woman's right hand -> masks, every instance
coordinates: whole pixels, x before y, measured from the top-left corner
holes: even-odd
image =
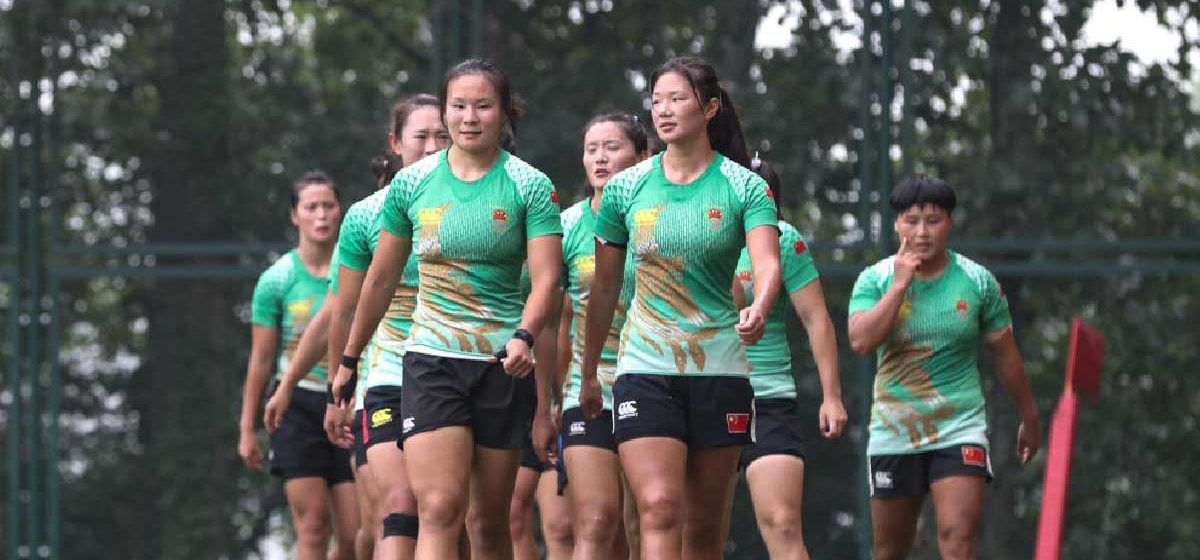
[[[351,422],[353,412],[333,404],[327,404],[323,424],[327,437],[331,443],[339,447],[346,448],[350,448],[353,442],[353,440],[348,428]]]
[[[248,432],[244,431],[240,434],[238,446],[238,453],[246,467],[252,469],[257,470],[261,468],[263,463],[263,456],[260,444],[256,436],[253,431]]]
[[[282,425],[284,416],[290,405],[290,400],[292,396],[292,390],[281,384],[268,401],[264,410],[264,424],[269,433],[274,433]]]
[[[354,403],[342,399],[343,390],[350,381],[351,377],[355,375],[356,371],[347,367],[344,365],[340,365],[332,383],[332,392],[334,397],[335,403],[339,406],[344,408]]]
[[[600,383],[598,379],[595,375],[589,376],[584,375],[581,383],[580,402],[580,406],[585,418],[589,420],[595,419],[602,412],[603,406],[603,398]]]
[[[893,267],[893,283],[901,288],[906,289],[911,283],[922,261],[921,257],[915,252],[908,249],[908,238],[902,236],[900,246],[895,256]]]

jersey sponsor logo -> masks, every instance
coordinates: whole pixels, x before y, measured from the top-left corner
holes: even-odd
[[[764,189],[765,193],[768,198],[773,200],[775,199],[775,195],[773,191],[769,185],[768,185],[764,187]]]
[[[726,413],[727,429],[729,434],[743,434],[748,432],[750,421],[750,413]]]
[[[654,225],[657,221],[660,208],[647,208],[645,209],[641,209],[634,212],[633,219],[636,226]]]
[[[887,471],[876,471],[874,474],[874,487],[882,489],[892,489],[894,484],[893,481],[892,473]]]
[[[415,421],[413,417],[408,417],[403,420],[402,425],[402,429],[403,433],[407,433],[414,429],[415,425]]]
[[[595,257],[590,255],[586,256],[581,256],[575,259],[575,265],[581,275],[593,274],[595,270]]]
[[[752,282],[752,276],[751,271],[747,270],[742,270],[737,272],[737,277],[738,281],[743,282]]]
[[[559,202],[559,196],[556,190],[551,190],[550,193],[550,199],[552,203],[558,204]]]
[[[636,417],[638,414],[638,410],[636,405],[636,401],[625,401],[618,404],[618,420],[623,420],[629,418]]]
[[[986,468],[987,463],[986,452],[983,447],[971,445],[963,445],[961,449],[963,464],[965,465]]]
[[[418,210],[418,225],[422,226],[433,225],[439,225],[446,210],[445,206],[422,208]]]
[[[440,225],[445,214],[450,206],[450,202],[439,206],[422,208],[418,210],[417,215],[418,228],[413,250],[419,255],[428,255],[441,253],[440,240]]]
[[[373,428],[378,428],[387,424],[391,423],[393,419],[392,410],[389,406],[385,408],[381,408],[373,412],[370,419],[372,429]]]
[[[301,320],[308,317],[311,312],[313,302],[308,298],[305,299],[294,301],[287,304],[288,313],[292,316],[294,320]]]
[[[581,421],[575,421],[570,424],[569,429],[569,435],[574,436],[584,435],[586,432],[585,423]]]
[[[801,240],[797,240],[793,246],[794,250],[797,255],[803,254],[807,249],[805,242]]]
[[[710,207],[707,213],[710,229],[715,230],[720,229],[723,219],[723,213],[720,208],[714,207]]]
[[[507,212],[503,209],[497,208],[492,212],[493,231],[497,233],[501,233],[506,230],[508,223],[508,217]]]
[[[956,303],[955,308],[957,315],[960,320],[964,320],[967,318],[969,310],[969,305],[965,299],[960,298]]]

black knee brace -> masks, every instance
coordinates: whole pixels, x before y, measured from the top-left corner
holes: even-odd
[[[386,516],[383,521],[383,538],[397,536],[413,538],[417,538],[418,534],[419,521],[417,516],[411,514],[391,513]]]

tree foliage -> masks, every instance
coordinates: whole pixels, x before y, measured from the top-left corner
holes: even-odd
[[[583,178],[578,147],[583,123],[598,112],[625,108],[646,119],[647,78],[670,55],[696,54],[712,60],[738,103],[752,147],[783,168],[786,215],[815,239],[829,304],[844,345],[845,305],[853,273],[891,249],[881,246],[890,228],[879,200],[879,136],[908,141],[894,164],[938,175],[959,188],[958,240],[1071,239],[1075,245],[978,245],[978,258],[997,270],[1013,303],[1018,335],[1046,424],[1060,387],[1069,317],[1082,314],[1105,332],[1110,353],[1102,395],[1082,408],[1064,557],[1184,559],[1200,556],[1198,494],[1187,470],[1198,454],[1191,443],[1200,406],[1193,318],[1200,314],[1195,246],[1142,244],[1111,251],[1094,242],[1162,238],[1192,242],[1200,215],[1200,128],[1195,81],[1200,10],[1187,0],[1134,1],[1181,40],[1172,62],[1147,64],[1117,45],[1089,44],[1081,35],[1095,2],[912,0],[909,14],[897,8],[889,41],[881,37],[883,5],[810,0],[782,3],[585,0],[331,2],[326,0],[1,0],[0,170],[10,183],[33,180],[16,155],[37,141],[51,203],[42,214],[56,244],[109,248],[168,242],[275,242],[287,239],[287,184],[306,169],[323,168],[341,185],[345,204],[372,190],[367,161],[385,147],[387,109],[402,94],[435,90],[444,67],[477,50],[506,67],[529,112],[519,129],[519,155],[545,171],[571,200]],[[63,280],[59,291],[63,408],[61,445],[65,557],[200,558],[256,556],[280,499],[277,483],[242,468],[235,455],[236,415],[248,345],[247,307],[254,270],[266,265],[269,254],[147,256],[49,248],[51,274],[57,266],[208,267],[192,276],[131,273]],[[802,402],[811,412],[804,530],[814,557],[850,557],[862,547],[862,456],[868,368],[846,352],[841,362],[844,391],[853,421],[847,438],[829,443],[815,433],[819,391],[811,361],[797,360]],[[998,479],[991,485],[980,555],[989,558],[1027,558],[1032,550],[1044,457],[1021,469],[1011,451],[1017,423],[1011,402],[985,368]],[[729,558],[765,557],[744,492],[736,503]],[[765,17],[795,21],[789,46],[758,48],[755,31]],[[799,322],[792,321],[794,355],[807,354]],[[15,290],[0,297],[3,313],[14,313]],[[891,72],[893,95],[880,96],[883,71]],[[918,556],[937,557],[929,545]]]

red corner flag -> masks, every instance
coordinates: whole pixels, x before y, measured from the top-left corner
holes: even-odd
[[[1041,514],[1035,552],[1035,560],[1058,560],[1063,529],[1077,409],[1077,392],[1093,398],[1098,394],[1100,385],[1100,373],[1104,355],[1104,342],[1102,334],[1079,318],[1075,318],[1072,323],[1066,369],[1065,387],[1052,419],[1049,440],[1047,463],[1044,480]]]

